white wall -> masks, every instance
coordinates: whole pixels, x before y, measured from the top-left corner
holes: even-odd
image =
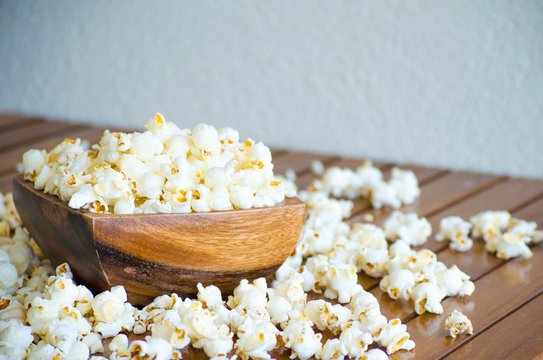
[[[244,137],[252,137],[273,146],[479,171],[543,177],[543,2],[538,0],[502,1],[200,1],[28,1],[0,0],[0,111],[10,110],[108,125],[140,127],[157,111],[186,128],[200,122],[237,128]]]

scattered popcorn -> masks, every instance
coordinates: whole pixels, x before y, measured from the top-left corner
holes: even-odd
[[[350,358],[356,358],[360,356],[367,350],[368,346],[373,343],[373,339],[371,334],[362,330],[359,326],[357,322],[352,322],[349,326],[345,326],[339,338],[339,339],[345,346],[347,353]]]
[[[472,227],[471,223],[467,222],[456,216],[451,216],[440,219],[440,231],[435,237],[437,241],[450,240],[450,248],[459,251],[466,251],[472,248],[473,242],[471,238],[469,238],[469,233]]]
[[[466,315],[455,309],[449,314],[444,323],[446,329],[450,331],[450,336],[454,338],[459,335],[465,332],[471,335],[473,334],[473,329],[471,321],[467,317]]]
[[[325,169],[323,164],[320,160],[314,159],[316,160],[312,160],[310,164],[310,168],[313,174],[320,176],[324,173]]]
[[[385,234],[387,239],[392,240],[401,239],[410,245],[414,246],[423,244],[426,242],[432,231],[430,223],[423,217],[419,218],[416,213],[409,213],[405,214],[399,211],[394,211],[385,222],[384,225]]]
[[[341,340],[337,339],[328,339],[324,345],[321,352],[320,357],[321,360],[342,360],[349,354],[345,345]]]
[[[409,339],[409,335],[406,330],[406,325],[402,324],[399,319],[391,319],[387,325],[383,327],[379,335],[377,336],[376,340],[381,346],[386,346],[386,350],[389,355],[401,349],[406,350],[411,350],[415,347],[415,343]]]
[[[23,170],[25,179],[34,182],[35,188],[59,197],[71,207],[77,209],[86,209],[92,212],[125,214],[140,213],[158,213],[224,210],[268,206],[272,206],[295,194],[291,186],[273,175],[273,164],[270,149],[263,144],[249,139],[239,143],[239,134],[229,127],[218,131],[212,126],[204,124],[196,125],[192,130],[180,129],[174,124],[165,121],[162,115],[157,113],[146,125],[147,131],[143,132],[126,133],[105,131],[100,141],[89,148],[79,139],[66,139],[49,152],[29,149],[23,156]]]
[[[285,347],[291,349],[292,353],[290,357],[291,359],[298,358],[304,360],[308,359],[313,356],[319,357],[322,350],[321,337],[323,336],[319,333],[315,333],[312,328],[312,322],[306,317],[300,317],[296,319],[289,320],[281,335]]]
[[[470,220],[473,225],[473,235],[484,239],[487,251],[492,252],[496,252],[496,256],[503,259],[508,259],[520,256],[527,258],[532,257],[532,252],[528,246],[533,240],[534,234],[537,240],[536,243],[540,241],[536,223],[513,218],[507,211],[486,211],[473,216]]]
[[[336,197],[346,197],[351,199],[362,196],[369,198],[374,208],[380,208],[384,206],[389,206],[396,209],[403,204],[412,204],[420,194],[420,190],[417,179],[413,172],[409,170],[401,170],[397,168],[392,169],[390,181],[384,182],[382,172],[369,161],[367,161],[355,170],[347,168],[331,167],[322,173],[322,179],[313,182],[312,187],[317,190],[323,191]]]

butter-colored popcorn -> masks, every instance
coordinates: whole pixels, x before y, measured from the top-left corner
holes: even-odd
[[[284,323],[290,318],[288,314],[293,308],[290,302],[285,298],[281,296],[276,296],[270,293],[269,300],[266,306],[266,310],[267,310],[270,316],[270,320],[273,324],[277,324]]]
[[[483,237],[487,244],[491,244],[493,239],[497,238],[507,226],[511,217],[510,213],[506,211],[485,211],[469,218],[473,226],[472,233],[474,237]],[[487,247],[488,251],[495,251],[496,249],[491,245]]]
[[[454,338],[462,333],[466,332],[470,335],[474,334],[473,333],[473,327],[471,322],[466,315],[459,311],[454,309],[448,316],[445,320],[444,324],[446,329],[450,332],[450,336]]]
[[[409,297],[413,300],[416,313],[420,315],[421,314],[427,311],[433,313],[440,314],[443,312],[443,308],[441,304],[442,299],[446,296],[446,292],[434,283],[430,282],[421,282],[414,287]]]
[[[81,341],[89,348],[90,354],[101,353],[104,351],[103,343],[102,342],[102,338],[98,333],[90,332],[88,334],[82,337]],[[110,350],[111,348],[111,342],[110,344]]]
[[[450,248],[459,251],[466,251],[472,248],[473,242],[471,238],[469,238],[469,233],[472,227],[471,223],[467,222],[456,216],[451,216],[440,219],[440,231],[435,237],[437,241],[450,240]]]
[[[471,295],[475,288],[473,282],[469,281],[470,277],[459,269],[455,264],[451,268],[447,268],[443,264],[443,269],[437,272],[436,276],[437,278],[437,283],[440,288],[445,291],[445,296],[453,296],[458,295],[463,296],[467,296]]]
[[[377,336],[376,340],[380,345],[385,346],[388,354],[391,354],[399,350],[412,350],[415,346],[414,341],[409,339],[410,336],[406,329],[407,329],[406,325],[401,323],[400,319],[391,319],[382,329],[378,336]]]
[[[356,293],[358,278],[356,269],[354,266],[345,264],[339,264],[337,265],[331,265],[328,270],[324,275],[322,281],[323,284],[326,288],[324,294],[327,298],[336,299],[341,303],[346,303],[350,302],[352,296]]]
[[[343,360],[348,353],[347,349],[344,343],[335,337],[334,339],[328,339],[324,345],[321,352],[320,357],[321,360]]]
[[[169,343],[165,339],[159,338],[148,337],[144,340],[136,340],[130,343],[129,350],[131,358],[142,359],[169,360],[173,358],[179,358],[179,353],[173,350]]]
[[[290,274],[288,278],[282,281],[274,283],[273,292],[268,291],[268,295],[279,296],[285,298],[289,303],[292,307],[298,304],[306,304],[307,295],[304,291],[303,284],[304,280],[303,276],[295,272]]]
[[[308,359],[313,356],[319,357],[322,350],[321,337],[323,336],[319,333],[315,334],[312,328],[312,322],[306,317],[300,317],[296,319],[289,320],[281,335],[285,347],[291,349],[292,353],[290,357],[292,359],[297,358],[304,360]]]
[[[386,272],[386,263],[389,258],[388,248],[376,248],[378,249],[363,247],[360,252],[359,257],[357,261],[358,266],[368,275],[374,277],[382,277]]]
[[[369,350],[365,353],[358,357],[357,360],[386,360],[389,358],[387,354],[383,350],[376,348]]]
[[[65,354],[62,354],[61,350],[49,344],[44,341],[40,341],[38,344],[30,346],[28,355],[27,359],[30,360],[56,359],[63,359]]]
[[[21,323],[26,323],[26,311],[28,308],[19,301],[17,297],[8,295],[0,298],[0,321],[4,321],[15,320]]]
[[[391,298],[396,300],[402,298],[408,300],[413,288],[415,285],[415,277],[413,273],[409,270],[399,268],[401,269],[394,269],[381,279],[380,286],[383,291],[386,291]]]
[[[192,344],[196,348],[202,348],[208,357],[225,356],[232,350],[233,346],[233,342],[232,338],[233,334],[227,326],[224,324],[218,327],[213,337],[204,337],[197,340]]]
[[[26,356],[27,350],[29,346],[34,340],[32,333],[31,328],[13,319],[8,321],[0,321],[0,357],[10,359],[22,358]]]
[[[367,350],[368,346],[373,343],[373,339],[371,334],[363,330],[359,327],[357,322],[351,322],[350,326],[346,326],[341,333],[339,339],[345,346],[347,350],[347,353],[350,358],[356,358],[360,356]]]
[[[240,306],[246,309],[255,308],[253,307],[265,308],[267,301],[267,286],[265,278],[257,278],[251,285],[247,279],[243,279],[233,292],[233,296],[230,296],[226,304],[232,309]]]
[[[394,189],[396,193],[399,200],[404,204],[412,204],[420,195],[420,189],[418,185],[418,180],[415,174],[410,170],[404,170],[394,167],[391,172],[391,177],[389,181],[390,186]]]
[[[420,245],[426,242],[432,231],[430,223],[423,217],[419,218],[416,213],[409,213],[405,214],[399,211],[394,211],[384,223],[384,228],[387,239],[392,240],[401,239],[411,246]]]
[[[270,321],[269,314],[268,316],[264,309],[250,312],[244,319],[243,323],[239,325],[236,334],[238,338],[234,347],[238,355],[243,359],[251,358],[260,359],[271,359],[269,352],[277,345],[277,335],[279,335],[279,330]]]
[[[310,319],[320,331],[328,329],[337,334],[340,330],[343,324],[351,320],[352,314],[349,308],[342,306],[338,304],[334,305],[321,299],[319,300],[312,300],[307,303],[304,309],[304,315]]]
[[[123,286],[115,286],[109,291],[105,291],[95,297],[91,302],[95,320],[94,330],[106,337],[111,337],[116,335],[123,329],[130,331],[133,327],[135,322],[134,315],[135,310],[131,304],[126,302],[127,298],[126,292]]]
[[[150,326],[152,337],[159,337],[167,340],[174,349],[181,349],[187,346],[190,342],[190,338],[187,329],[183,323],[181,318],[176,310],[172,309],[167,309],[158,316],[153,319],[153,322]]]

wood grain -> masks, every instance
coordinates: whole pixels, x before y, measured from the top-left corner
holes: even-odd
[[[9,130],[5,130],[0,133],[0,150],[8,149],[14,145],[29,144],[36,140],[48,137],[51,134],[57,134],[65,132],[71,129],[80,129],[82,126],[64,122],[38,122],[22,127],[10,128]]]
[[[520,357],[528,359],[534,358],[543,353],[543,322],[539,320],[543,319],[543,294],[540,293],[536,298],[524,306],[490,328],[464,346],[450,354],[444,359],[467,360],[506,359],[516,359]]]
[[[43,250],[56,264],[68,261],[79,278],[102,291],[113,285],[124,285],[131,301],[137,304],[144,304],[164,292],[176,292],[181,295],[195,294],[197,283],[215,284],[227,294],[244,278],[270,277],[293,250],[298,240],[304,221],[304,204],[296,198],[290,198],[276,206],[243,210],[221,211],[202,213],[131,215],[97,214],[72,209],[57,198],[34,189],[32,183],[24,181],[19,174],[14,180],[13,189],[16,206],[30,233]]]

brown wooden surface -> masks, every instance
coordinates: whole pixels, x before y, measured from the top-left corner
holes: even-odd
[[[440,220],[443,216],[458,215],[466,219],[478,212],[485,210],[509,210],[515,217],[535,221],[543,228],[543,179],[524,179],[465,172],[459,172],[416,166],[399,166],[403,168],[411,168],[419,178],[422,194],[415,204],[400,209],[405,212],[414,211],[429,218],[434,231],[428,243],[422,245],[438,253],[438,259],[449,265],[456,264],[471,276],[477,288],[472,296],[464,298],[451,297],[443,301],[444,311],[442,315],[429,314],[417,315],[408,303],[401,301],[393,301],[378,288],[378,280],[359,274],[361,284],[376,295],[380,302],[382,311],[387,317],[399,317],[406,323],[412,338],[416,343],[416,348],[409,352],[403,351],[393,354],[392,359],[529,359],[543,357],[543,245],[537,245],[532,248],[534,255],[531,259],[512,259],[508,261],[499,259],[484,250],[484,244],[476,239],[473,249],[465,254],[451,251],[446,244],[433,240]],[[64,125],[54,130],[57,123],[33,117],[5,114],[0,116],[0,139],[9,139],[5,144],[0,141],[0,190],[4,192],[11,190],[12,177],[24,151],[30,148],[50,148],[66,137],[84,137],[94,142],[99,138],[103,130],[81,125]],[[331,155],[303,153],[274,149],[273,153],[276,173],[283,173],[290,168],[296,172],[298,185],[307,186],[314,177],[310,170],[310,160],[319,159],[327,166],[346,166],[354,168],[362,163],[362,159],[346,159]],[[461,310],[471,319],[474,329],[473,336],[462,335],[455,339],[448,337],[443,325],[443,321],[448,312],[455,308]],[[365,222],[368,215],[372,215],[378,224],[383,222],[391,211],[387,209],[377,211],[370,208],[368,202],[360,199],[356,203],[351,222]],[[185,358],[204,358],[202,352],[192,349],[184,351]],[[393,165],[388,163],[375,163],[388,176]],[[32,129],[54,129],[40,134],[32,133]],[[289,353],[273,355],[286,360]]]

